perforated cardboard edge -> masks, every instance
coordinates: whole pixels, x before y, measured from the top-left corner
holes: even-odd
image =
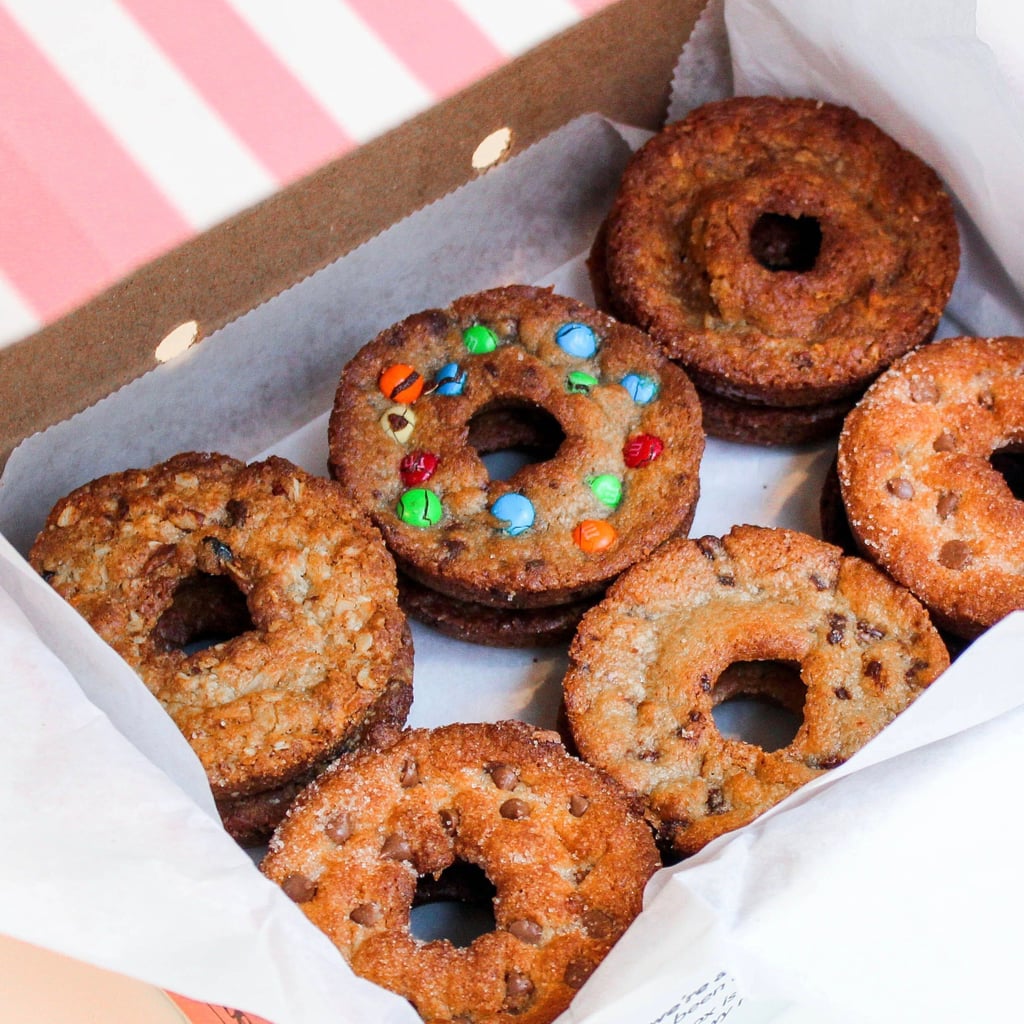
[[[20,440],[90,405],[154,367],[156,346],[176,325],[195,320],[203,337],[379,233],[389,225],[458,187],[474,175],[470,161],[476,145],[500,126],[512,129],[512,152],[518,152],[579,114],[595,111],[619,121],[654,128],[664,119],[673,65],[703,5],[702,0],[619,0],[453,97],[144,266],[55,323],[0,352],[0,469]]]

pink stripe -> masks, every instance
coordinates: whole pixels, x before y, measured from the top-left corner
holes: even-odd
[[[3,269],[42,318],[50,318],[131,269],[191,234],[191,227],[151,183],[141,169],[32,42],[0,7],[0,65],[4,67],[5,85],[0,91],[0,140],[3,152],[3,246]]]
[[[18,155],[0,137],[0,179],[4,183],[0,193],[0,265],[24,300],[42,321],[52,320],[92,292],[101,277],[114,277],[110,263],[58,204],[52,193],[43,187],[37,175],[21,161]]]
[[[222,0],[121,0],[121,6],[131,13],[159,47],[173,60],[201,95],[281,183],[290,182],[353,146],[353,142],[232,8]]]
[[[571,0],[574,6],[580,11],[583,16],[589,16],[610,5],[615,0]]]
[[[451,0],[418,0],[414,3],[404,0],[347,0],[347,5],[357,13],[406,67],[437,98],[449,96],[502,64],[506,57]]]

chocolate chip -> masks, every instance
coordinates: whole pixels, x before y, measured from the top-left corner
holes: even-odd
[[[539,944],[543,935],[543,930],[540,924],[530,919],[523,918],[512,921],[509,925],[508,930],[515,938],[526,944],[535,945]]]
[[[578,958],[569,962],[566,967],[563,978],[566,985],[574,989],[580,989],[593,971],[596,965],[584,959]]]
[[[699,722],[703,719],[703,715],[700,711],[696,710],[690,710],[688,717],[691,723],[695,723]]]
[[[820,592],[830,589],[830,584],[816,573],[811,573],[809,579],[813,586]]]
[[[831,613],[828,618],[829,631],[826,637],[827,641],[830,645],[836,645],[842,643],[845,636],[846,620],[844,615],[837,613]]]
[[[721,789],[717,788],[710,788],[707,793],[706,804],[709,813],[713,814],[721,812],[726,807],[726,799]]]
[[[697,539],[696,543],[700,551],[710,560],[714,560],[715,558],[724,554],[724,546],[721,540],[717,537],[708,535]]]
[[[846,758],[837,755],[829,758],[825,758],[818,761],[817,766],[821,769],[828,770],[840,766],[845,762]]]
[[[958,570],[965,568],[970,562],[972,557],[969,545],[960,540],[952,540],[944,543],[938,554],[938,560],[941,565],[949,569]]]
[[[917,677],[920,672],[928,668],[928,662],[920,659],[915,659],[913,663],[907,668],[904,674],[905,681],[909,684],[913,685],[917,685]]]
[[[871,660],[864,666],[864,674],[869,678],[876,682],[882,677],[883,667],[880,661],[875,660]]]
[[[584,929],[589,937],[597,939],[606,939],[613,933],[614,923],[612,917],[600,909],[593,908],[588,910],[582,915],[581,922]]]
[[[914,495],[914,488],[911,482],[904,478],[890,478],[886,484],[886,489],[894,496],[902,500],[910,500]]]
[[[332,817],[323,828],[327,837],[339,845],[345,843],[351,836],[353,829],[352,815],[346,811],[342,811]]]
[[[702,673],[699,678],[699,684],[702,692],[709,693],[712,688],[712,683],[708,674]]]
[[[933,403],[939,400],[939,390],[937,385],[931,377],[918,377],[911,380],[910,387],[910,396],[912,401],[916,403]]]
[[[519,774],[514,768],[507,764],[503,763],[492,763],[487,766],[487,770],[497,788],[507,791],[514,790],[519,781]]]
[[[237,526],[243,526],[248,518],[248,507],[245,501],[237,499],[230,499],[226,504],[225,509],[230,521],[230,525]]]
[[[313,899],[317,892],[317,883],[300,873],[291,873],[285,877],[281,884],[282,891],[296,903],[304,903]]]
[[[393,833],[385,839],[380,852],[380,856],[385,859],[404,861],[411,861],[413,857],[411,845],[405,838]]]
[[[439,817],[442,827],[448,835],[453,835],[457,832],[459,823],[459,816],[457,811],[450,809],[441,809],[439,812]]]
[[[586,812],[589,806],[589,799],[585,796],[581,794],[575,794],[570,798],[569,807],[570,814],[578,818],[583,816]]]
[[[996,399],[994,393],[990,390],[986,390],[977,394],[977,404],[987,410],[994,410],[996,403]]]
[[[45,582],[49,583],[54,579],[56,575],[56,571],[52,570],[43,569],[40,573],[40,575]]]
[[[843,685],[834,689],[834,693],[837,698],[841,700],[850,700],[851,696],[850,692]]]
[[[516,798],[510,798],[502,803],[499,812],[503,818],[511,820],[520,820],[529,816],[530,812],[530,806],[523,800]]]
[[[234,558],[233,552],[229,546],[215,537],[208,536],[203,538],[203,542],[208,546],[213,554],[219,561],[226,562],[231,562]]]
[[[956,446],[956,440],[954,435],[948,430],[944,430],[933,440],[933,450],[936,452],[950,452],[954,450]]]
[[[857,620],[856,629],[858,639],[865,643],[876,641],[884,638],[886,634],[882,628],[862,620]]]
[[[936,513],[940,519],[944,520],[957,511],[959,504],[959,495],[954,492],[945,492],[941,492],[936,504]]]
[[[735,577],[731,574],[720,574],[717,578],[717,582],[724,587],[734,587],[736,582]]]
[[[420,783],[420,779],[417,762],[411,758],[406,758],[403,763],[400,776],[400,785],[404,788],[412,788]]]
[[[377,904],[371,902],[357,905],[350,913],[349,918],[356,924],[366,927],[371,927],[377,924],[383,918],[383,913],[381,909]]]
[[[505,984],[506,988],[505,1009],[512,1013],[521,1012],[529,1002],[536,988],[529,976],[522,972],[513,970],[506,973]]]

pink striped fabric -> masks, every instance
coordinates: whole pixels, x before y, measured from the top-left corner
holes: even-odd
[[[431,0],[412,5],[406,0],[348,0],[349,6],[356,11],[418,79],[436,96],[447,96],[499,66],[506,57],[461,10],[448,0]]]
[[[281,183],[293,180],[353,146],[353,142],[232,8],[220,0],[122,0],[122,5],[185,74],[197,90]]]
[[[235,0],[102,0],[103,15],[114,19],[144,52],[133,54],[133,69],[146,68],[145,47],[166,76],[168,67],[189,87],[220,137],[268,188],[281,187],[365,140],[366,130],[356,139],[344,124],[377,125],[381,131],[415,108],[443,99],[515,56],[525,35],[501,38],[508,19],[493,18],[485,0],[316,0],[287,9],[295,30],[285,44],[272,31],[274,8]],[[30,0],[0,0],[0,56],[5,76],[0,105],[0,346],[66,313],[137,266],[253,201],[252,182],[202,223],[196,223],[194,196],[176,195],[169,183],[184,178],[146,164],[147,146],[117,133],[139,122],[94,106],[52,54],[68,52],[46,37],[53,20],[28,16]],[[354,95],[330,84],[321,43],[341,12],[354,16],[366,35],[366,66],[360,65],[361,78],[388,86]],[[564,0],[540,34],[563,28],[566,16],[582,18],[613,0]],[[74,43],[100,68],[117,57],[102,31]],[[306,39],[316,74],[309,74],[295,41]],[[183,145],[180,160],[196,160],[198,155]],[[129,89],[117,98],[122,106],[133,101]]]
[[[59,315],[103,281],[113,281],[134,266],[187,237],[191,229],[99,120],[5,12],[0,8],[0,55],[6,80],[0,92],[0,198],[4,226],[0,236],[1,268],[42,323]]]

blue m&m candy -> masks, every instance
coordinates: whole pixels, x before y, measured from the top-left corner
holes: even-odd
[[[589,358],[596,354],[598,346],[597,336],[593,329],[586,324],[575,322],[569,322],[559,327],[555,335],[555,341],[563,350],[574,357],[583,358]]]
[[[527,530],[533,525],[535,518],[535,511],[532,502],[522,494],[511,492],[503,495],[496,500],[491,507],[490,512],[498,519],[504,521],[503,531],[513,537],[521,534]]]
[[[621,383],[635,403],[645,405],[651,402],[656,396],[658,392],[658,385],[656,381],[648,377],[633,373],[629,373],[622,378]]]
[[[434,377],[434,390],[437,394],[445,396],[456,396],[462,394],[467,380],[467,372],[461,369],[458,363],[452,362],[442,367]]]

